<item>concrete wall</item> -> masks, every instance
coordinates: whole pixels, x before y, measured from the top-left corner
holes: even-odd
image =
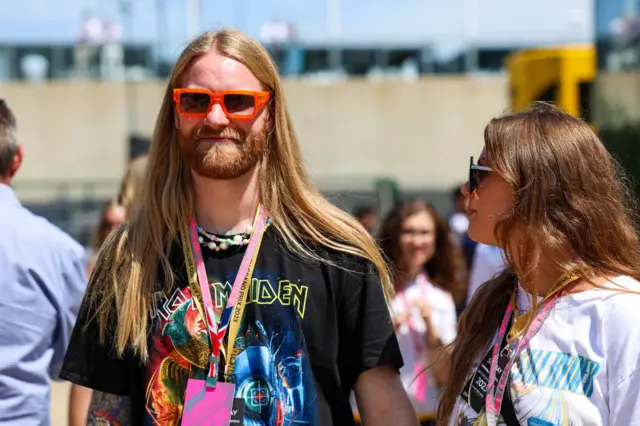
[[[374,84],[365,81],[353,80],[333,85],[316,85],[306,82],[288,80],[285,84],[287,100],[311,175],[318,185],[323,189],[366,188],[376,176],[395,177],[404,189],[427,188],[444,189],[465,179],[469,155],[478,155],[482,145],[483,127],[489,119],[505,111],[508,104],[508,90],[505,78],[474,79],[462,76],[426,77],[414,83],[389,82]],[[18,117],[19,136],[25,147],[26,155],[17,183],[31,181],[91,181],[95,180],[118,181],[124,170],[127,153],[127,136],[130,129],[145,135],[151,134],[164,88],[164,82],[139,83],[134,85],[59,82],[43,85],[12,84],[0,86],[0,97],[5,98]],[[136,123],[130,123],[126,99],[132,99],[135,109]]]

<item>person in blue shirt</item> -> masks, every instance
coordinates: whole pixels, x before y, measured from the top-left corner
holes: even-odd
[[[22,206],[10,185],[23,160],[23,147],[18,144],[16,134],[16,119],[4,100],[0,100],[0,319],[0,422],[2,426],[42,426],[50,424],[50,378],[56,378],[64,357],[68,342],[86,286],[86,261],[83,247],[62,231],[43,218],[36,216]]]

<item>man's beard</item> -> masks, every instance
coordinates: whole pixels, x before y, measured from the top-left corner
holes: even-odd
[[[257,165],[262,157],[266,143],[266,137],[264,133],[244,135],[234,129],[227,127],[219,133],[208,127],[197,127],[190,135],[178,134],[180,154],[185,158],[191,169],[201,176],[219,180],[233,179],[243,175]],[[202,139],[215,138],[227,138],[227,141],[210,144]]]

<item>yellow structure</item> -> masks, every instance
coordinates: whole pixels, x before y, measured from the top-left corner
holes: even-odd
[[[556,47],[528,49],[514,53],[507,58],[506,67],[509,78],[511,105],[512,111],[516,112],[534,101],[543,101],[552,102],[570,114],[581,117],[587,121],[591,121],[590,107],[591,87],[596,75],[596,53],[594,45],[572,45]]]

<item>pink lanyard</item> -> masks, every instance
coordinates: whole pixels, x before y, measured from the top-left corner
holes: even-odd
[[[425,273],[420,273],[415,280],[415,286],[422,290],[422,295],[426,302],[427,292],[427,287],[428,279]],[[397,298],[401,305],[408,311],[410,311],[411,307],[406,299],[405,294],[405,289],[401,292],[397,293]]]
[[[231,314],[237,302],[241,287],[254,257],[258,255],[256,249],[266,226],[267,218],[265,208],[261,207],[254,231],[250,239],[245,253],[243,257],[230,294],[228,297],[226,307],[222,314],[219,326],[216,322],[209,283],[200,247],[196,228],[195,219],[190,221],[190,234],[191,246],[197,270],[197,279],[201,292],[209,337],[212,347],[212,351],[209,361],[209,369],[206,383],[208,387],[216,387],[220,357],[220,350],[227,331]]]
[[[411,307],[405,295],[405,290],[397,294],[397,298],[400,304],[408,313],[409,329],[416,352],[420,352],[425,346],[424,342],[411,330]],[[423,298],[426,304],[426,301],[428,292],[427,291],[427,287],[428,279],[426,274],[421,273],[416,277],[415,284],[421,291]]]
[[[486,404],[486,418],[488,426],[493,426],[497,424],[505,390],[511,368],[515,359],[524,347],[539,330],[542,324],[557,301],[562,292],[557,292],[544,304],[539,312],[534,318],[527,332],[517,344],[515,351],[509,353],[509,359],[500,376],[497,388],[494,390],[496,379],[496,369],[499,356],[498,354],[513,312],[512,304],[509,303],[505,312],[492,352],[492,358],[486,396],[485,400]],[[508,350],[513,344],[508,343],[504,350]]]

